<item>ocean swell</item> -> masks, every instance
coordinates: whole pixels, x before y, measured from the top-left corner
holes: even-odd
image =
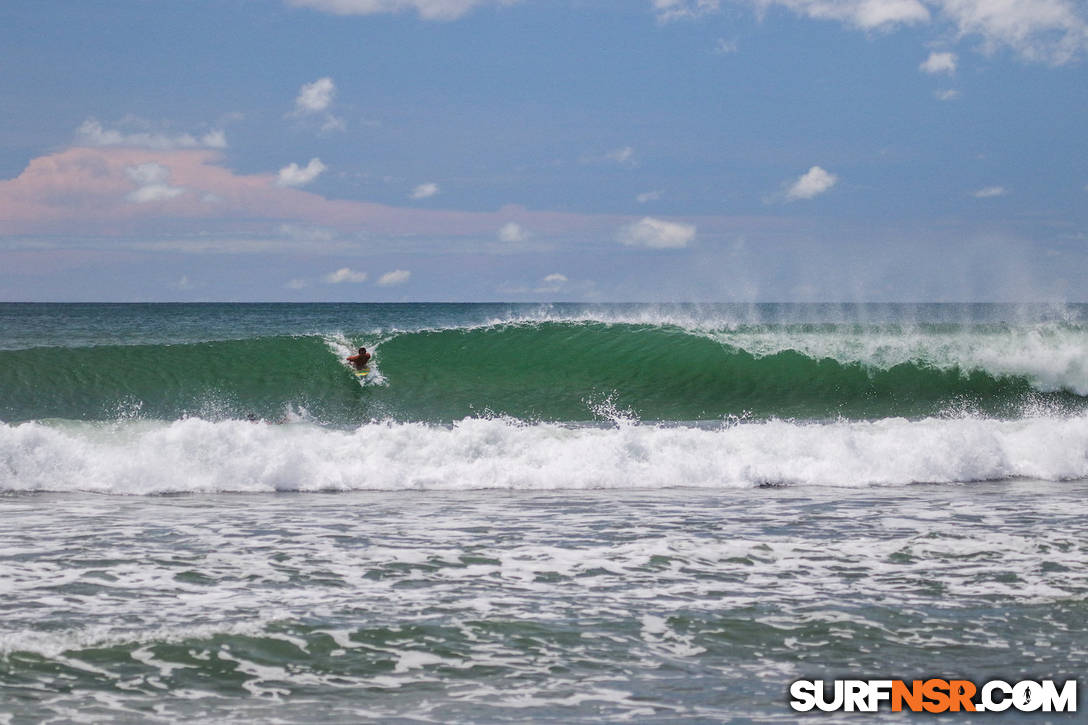
[[[361,334],[287,335],[180,344],[111,345],[73,349],[50,347],[0,351],[0,418],[9,422],[50,418],[110,420],[133,415],[148,419],[277,417],[290,408],[303,408],[327,425],[354,426],[373,419],[449,423],[466,417],[494,414],[539,421],[593,421],[592,402],[608,398],[646,421],[722,420],[731,416],[812,420],[934,416],[957,410],[1005,418],[1018,417],[1026,407],[1042,406],[1071,415],[1088,408],[1088,334],[1079,326],[1053,322],[1034,326],[888,325],[825,324],[741,325],[726,329],[691,329],[668,324],[586,321],[497,321],[486,324]],[[361,387],[342,359],[360,344],[376,350],[371,374]]]

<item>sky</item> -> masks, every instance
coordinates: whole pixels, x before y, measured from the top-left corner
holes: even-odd
[[[1085,0],[109,0],[3,0],[0,14],[0,301],[211,301],[1088,302],[1088,4]]]

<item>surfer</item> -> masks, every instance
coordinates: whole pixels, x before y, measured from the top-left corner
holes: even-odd
[[[357,354],[346,358],[348,362],[352,363],[356,370],[363,370],[371,358],[365,347],[360,347]]]

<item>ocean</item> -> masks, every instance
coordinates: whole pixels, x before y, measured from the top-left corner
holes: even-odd
[[[794,722],[788,687],[796,679],[1075,679],[1088,665],[1088,305],[54,304],[0,304],[0,722]],[[362,345],[374,354],[369,376],[359,382],[343,359]],[[837,713],[822,721],[857,721],[857,713]],[[902,719],[886,710],[866,719]]]

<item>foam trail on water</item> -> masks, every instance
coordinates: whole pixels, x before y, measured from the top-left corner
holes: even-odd
[[[359,345],[354,344],[341,332],[337,332],[321,336],[327,347],[340,361],[346,368],[353,369],[346,358],[357,353],[360,346],[366,347],[373,357],[367,366],[370,371],[364,380],[362,384],[373,385],[388,385],[388,380],[381,372],[377,355],[377,350],[381,342],[369,342]]]
[[[1009,421],[974,418],[802,424],[780,421],[721,426],[717,428],[643,425],[627,420],[617,427],[583,427],[470,417],[450,427],[413,423],[371,423],[352,430],[335,430],[304,423],[279,426],[244,422],[189,419],[170,422],[138,421],[98,424],[68,422],[0,424],[0,491],[88,491],[137,495],[173,492],[359,490],[563,489],[704,487],[721,488],[778,485],[868,486],[928,482],[964,482],[1028,477],[1047,480],[1088,479],[1088,416],[1027,418]]]

